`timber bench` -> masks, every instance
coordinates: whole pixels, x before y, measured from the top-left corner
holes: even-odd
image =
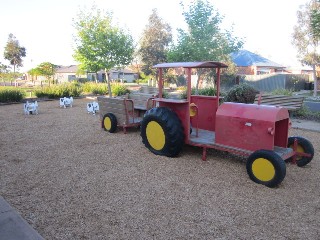
[[[257,94],[254,102],[255,104],[268,105],[278,106],[286,108],[288,110],[297,110],[301,108],[304,100],[304,97],[302,96],[297,96],[279,95],[261,94]]]

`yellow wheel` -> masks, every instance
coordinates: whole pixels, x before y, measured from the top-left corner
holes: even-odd
[[[102,123],[102,127],[103,127],[105,131],[109,131],[111,133],[115,132],[117,128],[117,120],[114,114],[110,113],[108,113],[104,115]]]
[[[268,181],[272,180],[275,176],[275,169],[273,165],[268,159],[262,158],[257,158],[252,164],[252,171],[254,176],[258,179],[262,181]]]
[[[266,150],[258,150],[251,154],[248,158],[246,168],[247,168],[247,172],[251,180],[257,183],[265,185],[269,187],[274,187],[282,182],[286,174],[286,167],[285,163],[279,155],[272,151]]]
[[[149,110],[145,113],[144,117],[141,123],[141,133],[142,141],[147,148],[153,153],[158,155],[162,155],[170,157],[174,157],[178,155],[181,150],[184,143],[184,135],[182,125],[176,113],[168,108],[162,107],[154,108]]]
[[[298,137],[289,137],[288,142],[288,147],[294,149],[294,144],[295,138],[297,141],[297,147],[296,152],[298,153],[296,158],[297,162],[296,162],[299,167],[302,167],[306,165],[313,159],[314,153],[314,149],[312,144],[306,139],[302,137]],[[305,156],[299,156],[299,153],[306,153],[311,155],[309,157]],[[292,158],[288,159],[291,160],[291,159]]]
[[[152,148],[156,149],[154,150],[162,150],[165,144],[165,135],[163,130],[161,126],[158,122],[154,121],[150,121],[147,125],[146,130],[146,136],[148,141]]]

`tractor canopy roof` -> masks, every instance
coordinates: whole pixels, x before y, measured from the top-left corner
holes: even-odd
[[[205,61],[201,62],[179,62],[163,63],[157,64],[152,67],[157,68],[177,68],[181,67],[188,68],[225,68],[229,67],[225,64],[220,62],[212,61]]]

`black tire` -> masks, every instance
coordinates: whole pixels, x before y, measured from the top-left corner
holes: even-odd
[[[117,120],[114,114],[110,113],[108,113],[103,116],[102,124],[102,128],[103,127],[105,131],[109,131],[110,133],[114,133],[116,131],[117,127]]]
[[[285,177],[286,173],[286,167],[285,163],[281,157],[273,151],[267,150],[258,150],[251,154],[248,159],[246,166],[247,172],[251,180],[259,184],[262,184],[269,187],[274,187],[278,185],[282,182]]]
[[[161,155],[171,157],[176,157],[180,152],[184,144],[184,133],[182,125],[180,120],[176,113],[168,108],[164,107],[159,107],[157,108],[153,108],[149,110],[145,113],[144,117],[141,123],[141,135],[143,144],[152,152],[157,155]]]
[[[299,156],[297,156],[296,161],[297,166],[302,167],[310,163],[313,158],[314,154],[314,150],[313,146],[310,141],[302,137],[297,136],[293,136],[288,138],[288,147],[293,149],[294,141],[296,138],[298,142],[298,147],[297,151],[300,152],[311,154],[311,157]],[[292,161],[292,158],[290,158],[289,161]]]

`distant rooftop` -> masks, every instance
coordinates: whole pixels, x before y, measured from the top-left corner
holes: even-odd
[[[282,68],[286,68],[280,64],[274,62],[257,54],[251,52],[247,50],[241,50],[237,52],[231,54],[231,57],[234,63],[239,67],[257,66],[258,67],[269,67]]]
[[[78,69],[78,66],[77,65],[61,66],[61,65],[57,67],[56,70],[57,73],[76,73]]]

